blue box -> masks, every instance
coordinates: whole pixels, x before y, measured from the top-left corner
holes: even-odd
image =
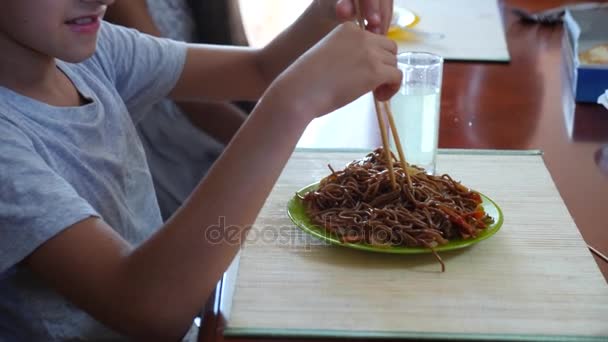
[[[572,76],[572,88],[576,102],[588,102],[597,103],[598,97],[604,93],[608,88],[608,57],[599,64],[591,64],[580,55],[593,48],[598,49],[597,47],[603,44],[608,47],[608,8],[594,8],[596,9],[578,10],[567,10],[564,19],[564,61],[568,74]]]

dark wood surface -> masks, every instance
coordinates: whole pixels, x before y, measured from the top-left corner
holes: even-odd
[[[539,149],[543,151],[546,164],[573,218],[586,242],[604,254],[608,254],[608,110],[598,105],[590,104],[575,104],[569,91],[570,85],[562,70],[562,25],[546,26],[520,23],[510,12],[510,8],[519,7],[534,11],[578,1],[536,0],[500,0],[511,59],[510,63],[447,62],[445,66],[441,110],[440,139],[439,144],[441,148],[508,149]],[[308,147],[336,146],[336,140],[341,146],[374,147],[377,143],[377,130],[370,126],[367,136],[353,135],[352,130],[344,129],[344,121],[337,115],[335,119],[326,118],[321,124],[324,131],[332,130],[332,137],[309,133],[304,145]],[[203,325],[201,340],[213,340],[244,341],[248,339],[229,339],[222,336],[222,318],[217,308],[207,311],[208,316]],[[596,257],[597,262],[604,276],[608,279],[608,264]],[[567,117],[573,117],[571,131],[567,127]],[[504,172],[518,172],[507,168]],[[355,110],[351,105],[348,110]]]

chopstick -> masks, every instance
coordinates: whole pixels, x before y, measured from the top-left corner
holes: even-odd
[[[393,166],[389,144],[388,136],[386,127],[385,127],[380,106],[379,101],[374,98],[374,103],[377,117],[380,128],[382,141],[383,145],[388,168],[389,172],[389,175],[393,189],[397,189],[396,179]],[[358,3],[358,1],[355,2]]]
[[[380,129],[383,146],[388,167],[390,180],[393,188],[397,187],[389,141],[387,130],[385,126],[385,123],[382,117],[382,110],[380,106],[380,102],[374,97],[374,103],[378,122]],[[389,126],[398,151],[400,165],[405,173],[406,178],[409,188],[412,189],[412,182],[408,171],[408,167],[398,133],[394,118],[388,102],[383,102],[384,109],[388,118]],[[360,1],[356,0],[354,1],[358,24],[361,29],[365,31],[365,23],[361,12]]]
[[[607,262],[608,262],[608,257],[593,247],[591,245],[587,244],[588,249],[594,254],[604,261]]]
[[[405,158],[405,154],[402,147],[400,138],[395,123],[393,114],[391,110],[388,102],[384,102],[384,106],[387,116],[389,120],[389,125],[391,129],[392,133],[393,139],[397,148],[400,162],[402,168],[405,174],[408,185],[410,189],[413,189],[410,175],[408,171],[408,165]]]

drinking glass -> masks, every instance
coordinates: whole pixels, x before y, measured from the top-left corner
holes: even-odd
[[[407,52],[398,55],[398,67],[403,73],[403,80],[400,88],[396,95],[391,99],[391,106],[401,143],[408,163],[424,168],[428,174],[434,174],[438,144],[439,126],[439,116],[442,80],[443,66],[443,57],[434,54],[422,52]],[[393,139],[391,139],[391,149],[396,153],[396,147]]]

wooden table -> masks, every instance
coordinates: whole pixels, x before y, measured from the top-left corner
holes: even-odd
[[[506,0],[500,2],[504,16],[508,45],[512,60],[509,64],[487,63],[446,62],[444,72],[444,81],[441,107],[440,148],[509,149],[543,149],[546,164],[570,212],[587,243],[608,255],[608,129],[608,110],[598,105],[574,104],[562,71],[562,25],[552,26],[529,25],[519,22],[510,12],[510,7],[519,7],[535,11],[578,1],[540,0]],[[372,148],[380,144],[374,124],[364,134],[353,135],[342,113],[334,117],[328,116],[306,133],[300,143],[300,147],[328,147],[351,146]],[[208,307],[206,320],[201,330],[201,341],[222,340],[222,317],[214,300]],[[348,108],[352,123],[358,120],[374,122],[371,102],[363,99]],[[597,262],[604,276],[608,279],[608,264],[596,257]],[[565,117],[573,117],[572,131],[567,130]],[[317,131],[333,131],[332,137],[318,135]]]

